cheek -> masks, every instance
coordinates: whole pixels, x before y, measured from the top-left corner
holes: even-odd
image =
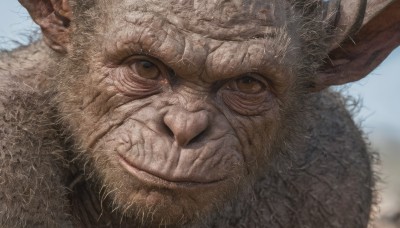
[[[121,95],[115,87],[107,72],[100,77],[96,75],[88,75],[82,76],[83,81],[72,82],[66,87],[73,92],[61,93],[59,100],[63,100],[60,104],[60,111],[65,124],[70,130],[75,139],[84,150],[89,150],[93,149],[97,142],[115,128],[123,124],[139,107],[134,107],[131,105],[132,99]],[[145,106],[150,103],[143,102],[140,106]]]
[[[236,120],[231,122],[232,128],[236,129],[236,133],[243,147],[243,155],[250,170],[264,165],[268,163],[269,158],[272,154],[271,148],[270,148],[279,136],[278,133],[281,120],[280,119],[280,114],[277,106],[275,106],[266,112],[259,116],[243,117],[229,117],[233,114],[227,114],[229,119],[234,119]]]

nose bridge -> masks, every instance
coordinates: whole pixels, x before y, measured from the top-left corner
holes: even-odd
[[[200,135],[208,128],[209,124],[209,111],[204,110],[193,112],[188,111],[180,106],[179,108],[175,108],[170,110],[164,117],[164,123],[170,130],[173,134],[176,142],[179,146],[186,146],[192,142],[196,137]]]

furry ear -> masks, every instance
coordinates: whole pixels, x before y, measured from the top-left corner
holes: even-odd
[[[43,33],[44,39],[48,46],[54,50],[61,53],[66,53],[68,49],[69,44],[69,40],[70,24],[72,16],[72,12],[68,2],[68,0],[18,0],[28,11],[34,21],[40,26]]]
[[[379,65],[390,53],[394,49],[400,45],[400,0],[363,0],[366,4],[364,8],[362,4],[356,4],[357,1],[351,0],[342,0],[342,4],[347,1],[349,10],[355,9],[351,5],[359,7],[353,13],[359,12],[359,16],[354,15],[349,18],[354,18],[347,28],[341,29],[338,35],[335,35],[336,41],[339,45],[332,45],[329,57],[321,68],[315,80],[314,84],[313,91],[318,91],[332,85],[339,85],[358,80],[364,77]],[[342,13],[344,7],[341,6],[339,17],[349,17],[346,13]],[[342,23],[342,27],[346,24],[344,19]],[[360,27],[358,31],[355,30]]]

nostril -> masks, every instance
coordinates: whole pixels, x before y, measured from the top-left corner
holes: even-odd
[[[185,110],[175,110],[167,113],[164,117],[164,123],[167,134],[175,139],[179,146],[186,146],[190,143],[198,142],[200,140],[204,137],[204,133],[209,126],[209,115],[207,111],[200,111],[192,113]]]
[[[190,142],[187,142],[187,145],[202,141],[206,136],[206,134],[207,128],[205,129],[193,138],[188,141]]]
[[[174,138],[174,134],[170,127],[166,124],[164,122],[163,127],[164,131],[166,135],[172,138]]]

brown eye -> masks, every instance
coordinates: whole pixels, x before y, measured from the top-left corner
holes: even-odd
[[[263,112],[269,110],[274,104],[274,97],[269,88],[269,85],[266,80],[260,75],[254,73],[249,73],[241,77],[235,78],[229,81],[218,93],[227,107],[241,115],[248,116],[254,115],[258,115]]]
[[[130,65],[130,66],[134,73],[139,76],[147,79],[151,79],[153,80],[157,79],[161,76],[161,72],[159,68],[153,63],[149,61],[143,60],[138,60],[134,62]]]
[[[252,77],[248,76],[244,76],[233,81],[229,84],[229,88],[243,93],[250,94],[256,94],[261,92],[264,91],[265,87],[265,86],[263,83],[256,79]]]

